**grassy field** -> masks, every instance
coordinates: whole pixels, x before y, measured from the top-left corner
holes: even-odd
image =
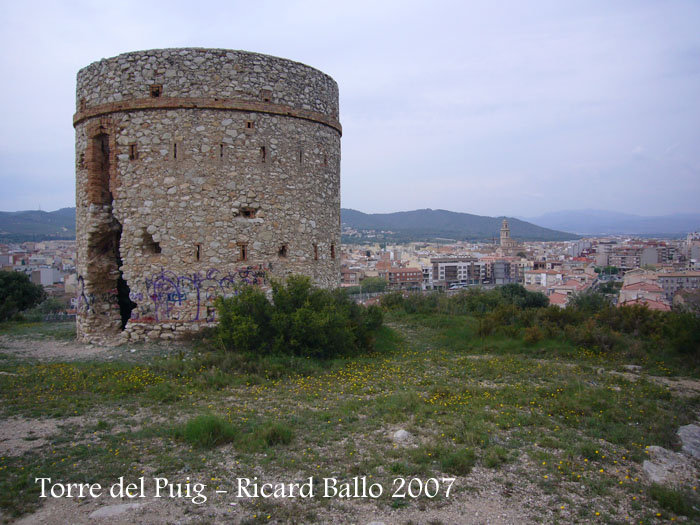
[[[0,459],[0,504],[5,522],[38,509],[42,502],[36,477],[110,485],[121,476],[130,479],[161,477],[207,484],[209,514],[197,515],[201,522],[271,523],[366,522],[373,516],[391,516],[391,523],[458,523],[462,504],[483,497],[526,522],[692,522],[699,519],[700,498],[692,482],[671,489],[649,484],[640,468],[650,444],[678,450],[677,427],[697,421],[700,408],[699,389],[675,387],[672,378],[684,374],[683,361],[601,354],[551,337],[531,344],[500,334],[478,337],[478,320],[469,316],[389,313],[371,355],[328,361],[275,357],[252,360],[214,350],[205,339],[174,346],[135,346],[109,350],[85,360],[47,359],[13,351],[18,340],[29,349],[39,342],[71,343],[72,327],[63,325],[4,325],[0,330],[0,387],[2,419],[16,430],[17,450],[5,451]],[[236,477],[256,477],[263,481],[286,482],[327,478],[347,481],[358,475],[385,488],[381,497],[348,503],[337,498],[287,499],[241,498],[234,507],[214,494],[214,488],[230,489]],[[418,497],[391,497],[396,478],[419,479],[412,486]],[[400,428],[409,432],[408,441],[398,444],[391,437]],[[448,498],[444,478],[456,478]],[[641,365],[641,373],[631,373],[624,365]],[[434,498],[419,487],[440,489]],[[50,424],[52,430],[42,433],[35,430]]]

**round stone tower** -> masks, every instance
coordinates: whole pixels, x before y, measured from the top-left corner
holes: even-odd
[[[267,287],[272,279],[282,279],[289,274],[305,274],[321,287],[339,286],[340,207],[339,180],[341,126],[338,120],[338,88],[334,80],[316,69],[285,59],[241,51],[191,48],[132,52],[96,62],[79,71],[77,78],[76,147],[77,263],[79,286],[77,326],[79,339],[99,342],[152,338],[167,339],[215,321],[214,298],[232,294],[243,284]]]

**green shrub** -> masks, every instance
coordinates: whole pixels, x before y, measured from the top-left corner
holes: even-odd
[[[370,293],[383,292],[388,284],[388,282],[386,279],[379,277],[367,277],[361,281],[360,286],[362,292],[366,293]]]
[[[664,328],[664,332],[671,346],[676,352],[698,358],[700,358],[700,317],[692,313],[684,312],[671,312],[666,315]]]
[[[600,323],[608,326],[614,330],[631,335],[649,337],[655,335],[660,335],[660,331],[663,324],[661,321],[664,314],[661,312],[650,310],[646,305],[634,305],[630,306],[624,306],[617,308],[607,308],[597,314],[596,318]]]
[[[293,436],[292,430],[287,426],[281,423],[276,422],[274,423],[270,423],[262,427],[260,434],[264,442],[267,446],[284,445],[291,443]]]
[[[570,325],[565,328],[565,334],[567,339],[575,345],[588,349],[606,353],[610,352],[616,348],[620,343],[619,336],[609,328],[603,325],[598,324],[594,319],[590,319],[579,325]]]
[[[402,309],[404,300],[402,292],[392,292],[381,296],[380,303],[383,308],[389,310],[395,310]]]
[[[698,516],[700,513],[695,507],[698,503],[698,499],[690,494],[684,493],[674,489],[661,486],[653,483],[649,489],[649,494],[659,505],[662,508],[673,513],[690,517]]]
[[[219,298],[216,303],[219,316],[218,338],[224,349],[253,355],[266,355],[271,354],[326,358],[352,354],[372,349],[375,334],[384,321],[381,310],[375,306],[365,307],[357,304],[342,290],[331,291],[315,288],[307,277],[293,276],[287,279],[287,284],[273,283],[271,304],[259,288],[245,287],[233,298]]]
[[[67,305],[62,301],[54,297],[49,297],[40,304],[38,305],[37,309],[40,313],[44,314],[48,314],[60,312],[66,310]]]
[[[476,455],[473,449],[465,448],[459,448],[459,449],[441,454],[439,459],[441,467],[445,473],[463,476],[469,474],[476,461]]]
[[[248,424],[237,437],[235,445],[238,450],[254,453],[264,452],[271,447],[289,445],[293,438],[293,430],[287,425],[280,422],[270,422],[272,421],[260,422],[255,421]]]
[[[526,289],[520,284],[507,284],[496,289],[504,299],[506,303],[512,304],[521,308],[542,308],[548,306],[549,302],[547,296],[539,292],[531,292]]]
[[[26,274],[12,271],[0,271],[0,322],[11,319],[21,312],[30,308],[42,302],[46,296],[43,288],[39,285],[32,283]]]
[[[156,402],[167,404],[175,402],[181,398],[181,393],[179,388],[171,382],[162,382],[149,387],[146,391],[147,397]]]
[[[602,294],[592,291],[585,291],[587,292],[577,293],[570,297],[567,303],[566,309],[572,309],[587,314],[592,315],[611,308],[611,306],[609,298]]]
[[[525,328],[524,341],[527,345],[532,345],[537,343],[543,339],[543,334],[539,327],[535,326]]]
[[[381,302],[382,307],[389,310],[396,310],[400,309],[410,314],[417,313],[425,314],[434,313],[442,313],[452,315],[460,315],[473,314],[482,315],[503,308],[522,310],[543,308],[547,306],[548,300],[545,295],[528,291],[521,284],[511,284],[486,291],[479,288],[472,288],[460,291],[450,296],[441,292],[432,292],[428,293],[416,292],[407,293],[395,292],[383,296]]]
[[[186,441],[192,445],[204,448],[212,448],[228,442],[232,442],[235,438],[237,433],[235,428],[231,423],[220,417],[210,414],[208,415],[201,415],[188,421],[183,427],[176,429],[175,436]]]
[[[566,327],[572,325],[576,325],[583,321],[586,317],[581,311],[574,308],[562,308],[553,305],[537,311],[537,321],[541,326],[546,327],[544,331],[550,331],[556,334]]]
[[[218,298],[216,304],[219,321],[218,334],[221,342],[226,349],[236,349],[246,352],[250,352],[268,345],[270,334],[270,326],[272,314],[272,307],[262,291],[258,288],[250,286],[251,287],[243,287],[237,295],[230,299]]]
[[[496,445],[487,449],[485,455],[484,453],[483,462],[484,466],[488,468],[495,468],[499,466],[508,460],[508,454],[507,450],[500,446]]]

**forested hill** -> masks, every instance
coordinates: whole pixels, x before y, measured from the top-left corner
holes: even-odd
[[[346,227],[365,232],[372,230],[390,232],[385,238],[398,241],[426,240],[437,239],[474,240],[487,240],[499,237],[503,217],[491,217],[440,210],[427,209],[393,213],[367,214],[355,210],[343,208],[341,212],[342,223]],[[75,208],[64,208],[53,212],[47,212],[35,210],[12,212],[0,212],[0,242],[16,242],[51,239],[71,239],[75,237]],[[508,217],[512,237],[518,240],[549,241],[571,240],[579,237],[575,235],[537,226],[528,222]]]
[[[355,210],[342,208],[341,213],[341,221],[345,227],[364,232],[372,230],[390,232],[384,237],[391,240],[414,241],[438,239],[442,238],[460,240],[485,240],[499,238],[503,217],[491,217],[441,210],[425,209],[391,213],[366,214]],[[573,234],[541,227],[518,219],[507,217],[512,237],[517,240],[544,241],[574,240],[580,237]]]
[[[0,212],[0,242],[13,242],[36,241],[52,239],[75,239],[75,208],[63,208],[56,211],[49,212],[34,210],[11,212]]]

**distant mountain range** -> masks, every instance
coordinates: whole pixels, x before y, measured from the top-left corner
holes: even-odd
[[[700,230],[700,214],[678,214],[656,217],[647,217],[621,213],[596,210],[573,210],[549,213],[533,218],[508,218],[512,238],[521,240],[548,241],[572,240],[584,235],[629,234],[638,235],[682,235],[688,232]],[[459,240],[486,240],[499,237],[503,217],[493,217],[439,210],[426,209],[393,213],[367,214],[355,210],[343,208],[341,212],[341,220],[344,226],[360,231],[392,231],[385,239],[395,241],[430,240],[441,238]],[[37,211],[0,212],[0,242],[16,242],[51,239],[75,239],[75,208],[64,208],[53,212]]]
[[[426,209],[393,213],[367,214],[355,210],[342,208],[341,213],[341,221],[344,226],[360,231],[389,231],[393,233],[384,237],[388,240],[397,241],[415,241],[441,239],[470,240],[487,240],[499,238],[503,217],[491,217],[441,210]],[[542,227],[514,218],[507,218],[512,237],[518,240],[543,241],[557,241],[578,239],[577,235]]]
[[[75,208],[65,208],[51,212],[37,211],[39,210],[11,212],[0,212],[0,242],[14,242],[35,241],[51,239],[74,239],[76,234],[75,225]]]
[[[465,240],[487,240],[499,237],[503,217],[490,217],[440,210],[429,209],[383,214],[366,214],[352,209],[341,209],[341,220],[345,226],[358,230],[390,231],[393,233],[384,237],[388,240],[400,241],[444,239]],[[0,212],[0,242],[16,242],[75,238],[75,208],[64,208],[53,212],[35,211]],[[521,240],[555,241],[576,239],[576,235],[545,228],[514,218],[508,218],[512,237]]]
[[[690,214],[677,214],[662,216],[642,216],[608,211],[585,209],[587,210],[572,210],[547,213],[538,217],[524,218],[522,219],[543,227],[568,231],[583,235],[629,234],[636,235],[681,235],[688,232],[700,230],[700,213]]]

